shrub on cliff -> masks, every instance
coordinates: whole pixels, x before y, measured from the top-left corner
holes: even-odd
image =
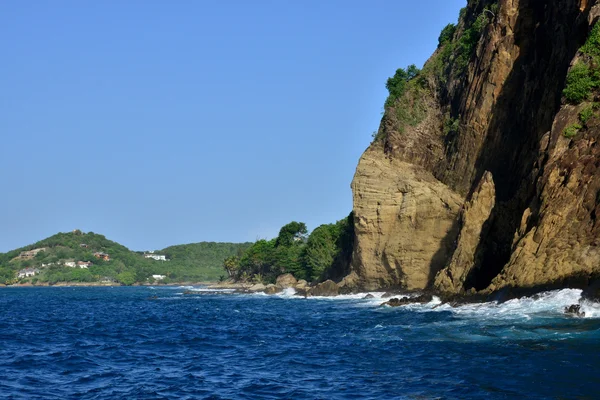
[[[456,25],[452,23],[450,23],[444,27],[441,32],[438,39],[438,47],[440,47],[446,43],[451,42],[456,31]]]
[[[385,103],[386,107],[392,106],[394,102],[405,94],[407,88],[407,84],[410,80],[414,78],[419,74],[420,70],[413,64],[413,65],[408,66],[406,70],[402,68],[397,69],[397,70],[393,77],[388,78],[386,83],[386,87],[389,92],[389,95]]]
[[[594,71],[584,62],[577,62],[570,70],[567,75],[565,89],[563,90],[563,94],[568,102],[574,104],[578,104],[589,98],[593,88],[600,86],[600,77],[598,73]]]
[[[585,43],[580,50],[585,54],[594,57],[600,57],[600,24],[596,23],[592,29]]]
[[[582,128],[582,126],[578,124],[574,124],[567,126],[563,134],[566,138],[571,138],[577,135],[577,134]]]

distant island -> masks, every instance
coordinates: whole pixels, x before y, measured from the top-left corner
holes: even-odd
[[[210,282],[224,279],[223,260],[229,257],[241,255],[252,243],[228,243],[204,242],[171,246],[164,249],[144,252],[136,252],[99,234],[75,230],[67,233],[59,233],[30,245],[0,254],[0,285],[55,285],[66,284],[93,285],[122,285],[188,282]]]

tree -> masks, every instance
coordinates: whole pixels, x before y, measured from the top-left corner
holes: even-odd
[[[337,226],[333,224],[329,224],[319,226],[312,232],[307,241],[305,250],[303,256],[303,261],[309,279],[313,281],[318,281],[326,270],[331,267],[339,250],[336,245],[336,241],[338,234]]]
[[[240,267],[239,258],[236,256],[231,256],[226,258],[223,262],[223,267],[226,271],[227,272],[229,277],[231,278],[235,278],[236,277]]]
[[[275,240],[265,241],[267,240],[259,240],[250,246],[239,261],[239,265],[238,279],[244,276],[251,277],[256,274],[264,276],[266,280],[274,280],[276,273],[273,268],[275,264]]]
[[[124,285],[129,286],[135,283],[135,277],[134,273],[129,271],[119,273],[116,277],[117,281]]]
[[[396,100],[402,97],[406,90],[407,86],[407,82],[414,78],[419,74],[420,70],[413,64],[408,66],[406,70],[402,68],[398,68],[394,76],[389,78],[386,83],[386,88],[388,89],[389,93],[388,99],[386,101],[386,106],[390,106]]]
[[[276,247],[283,246],[290,246],[296,241],[302,241],[306,238],[307,230],[305,223],[301,222],[292,221],[281,228],[278,236],[276,242]]]

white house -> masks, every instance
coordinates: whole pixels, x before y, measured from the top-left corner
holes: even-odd
[[[167,277],[164,275],[152,275],[152,278],[155,280],[162,280]]]
[[[21,270],[18,273],[18,278],[24,278],[34,276],[41,271],[37,270],[39,269],[29,267]]]
[[[87,269],[89,266],[93,265],[93,263],[88,261],[89,262],[79,261],[78,260],[77,265],[79,268],[83,268]]]
[[[64,264],[65,266],[74,268],[75,266],[76,268],[77,264],[74,260],[68,260],[70,261],[65,261]]]
[[[165,255],[161,255],[150,253],[148,253],[143,255],[145,256],[143,257],[147,258],[151,258],[155,260],[167,261],[167,260]]]

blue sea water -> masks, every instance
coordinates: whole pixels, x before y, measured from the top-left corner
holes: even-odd
[[[197,295],[185,295],[183,287],[88,288],[53,287],[49,288],[6,288],[0,290],[0,397],[11,399],[421,399],[566,399],[600,399],[600,305],[585,303],[586,318],[567,317],[562,312],[564,306],[578,302],[579,290],[564,290],[502,303],[472,304],[454,308],[435,300],[428,304],[392,308],[380,306],[382,299],[361,299],[362,295],[303,299],[288,293],[272,296],[199,291]]]

